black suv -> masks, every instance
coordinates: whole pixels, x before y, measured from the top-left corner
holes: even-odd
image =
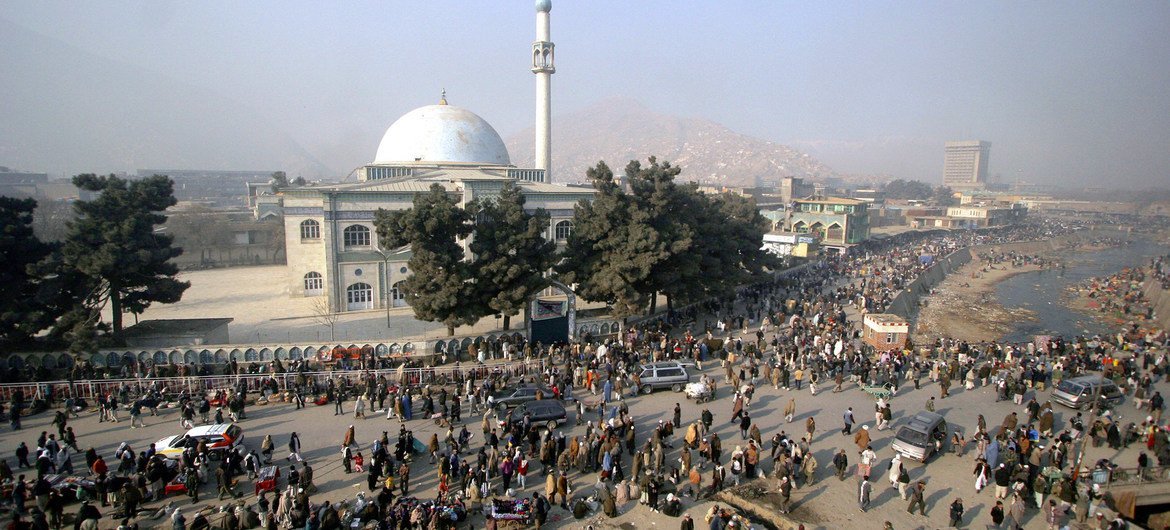
[[[513,408],[507,418],[507,424],[502,426],[506,429],[510,429],[512,425],[522,423],[524,415],[528,414],[533,428],[543,427],[551,431],[556,429],[558,425],[563,424],[567,418],[567,412],[563,404],[557,400],[543,399],[520,404]]]
[[[521,404],[536,401],[536,394],[538,390],[542,393],[542,400],[555,399],[551,390],[543,386],[531,385],[523,385],[510,390],[506,390],[497,394],[492,397],[492,406],[498,410],[503,411]]]

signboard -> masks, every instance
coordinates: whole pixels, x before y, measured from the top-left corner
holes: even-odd
[[[533,306],[531,316],[532,321],[546,320],[565,316],[566,301],[560,300],[544,300],[538,299],[533,301]]]

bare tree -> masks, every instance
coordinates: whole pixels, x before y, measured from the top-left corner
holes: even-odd
[[[335,325],[339,318],[339,314],[330,310],[327,296],[319,296],[312,301],[313,321],[323,326],[327,326],[330,331],[330,342],[335,341]]]

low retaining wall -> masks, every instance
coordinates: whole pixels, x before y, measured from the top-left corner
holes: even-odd
[[[968,247],[956,251],[936,261],[933,266],[922,273],[895,296],[886,312],[895,314],[904,318],[911,323],[911,334],[921,297],[929,293],[932,288],[944,280],[950,273],[969,262],[973,255],[972,250],[978,247]]]
[[[1163,289],[1160,282],[1153,279],[1147,279],[1143,284],[1143,289],[1144,293],[1154,310],[1154,320],[1161,329],[1170,330],[1170,290]]]

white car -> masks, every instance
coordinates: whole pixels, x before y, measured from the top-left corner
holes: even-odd
[[[196,427],[181,435],[168,436],[155,442],[155,452],[167,458],[176,459],[180,458],[185,449],[189,447],[193,448],[197,446],[200,441],[205,441],[209,452],[208,456],[212,459],[218,459],[222,456],[222,452],[241,446],[244,438],[242,428],[235,424],[216,424]]]

